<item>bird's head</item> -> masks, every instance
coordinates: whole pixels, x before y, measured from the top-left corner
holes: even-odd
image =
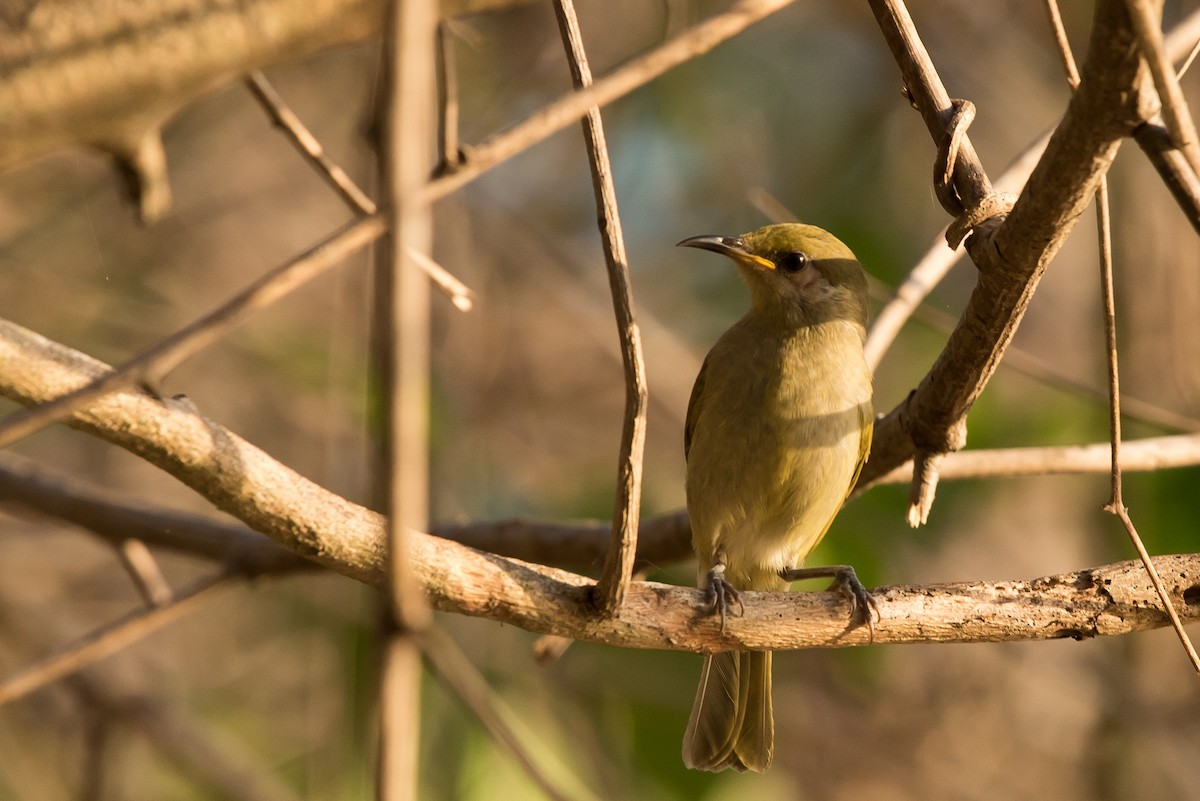
[[[751,291],[753,312],[767,314],[793,326],[808,325],[839,319],[857,323],[865,329],[867,318],[867,278],[852,251],[833,235],[816,226],[801,224],[774,224],[737,237],[717,236],[699,236],[683,240],[677,245],[701,248],[726,255],[734,261]]]

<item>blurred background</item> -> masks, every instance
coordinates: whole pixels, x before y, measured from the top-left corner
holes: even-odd
[[[688,773],[678,755],[701,658],[578,644],[545,670],[530,658],[535,635],[486,621],[440,615],[443,624],[483,672],[538,758],[558,765],[602,798],[627,799],[1187,799],[1200,787],[1200,690],[1170,630],[1088,642],[870,648],[776,655],[777,763],[766,776]],[[643,517],[683,507],[682,421],[691,385],[707,347],[745,310],[747,295],[725,262],[672,247],[687,235],[740,233],[764,225],[769,200],[845,239],[879,282],[895,287],[948,222],[931,191],[933,143],[900,92],[899,74],[865,4],[802,1],[604,110],[651,387]],[[574,125],[437,204],[435,257],[477,293],[476,309],[465,314],[434,296],[433,520],[609,518],[623,408],[622,374],[582,137]],[[350,213],[292,149],[238,84],[191,104],[164,132],[175,200],[173,214],[149,228],[138,226],[106,158],[84,151],[64,152],[0,175],[0,315],[109,362],[120,361],[171,332],[350,219]],[[345,578],[320,574],[259,581],[233,590],[85,674],[98,687],[159,702],[188,736],[212,743],[287,799],[372,798],[375,595]],[[368,256],[359,254],[175,371],[164,386],[326,488],[369,503]],[[1134,557],[1118,522],[1099,510],[1110,492],[1106,475],[942,484],[928,527],[913,532],[904,523],[906,488],[875,488],[847,507],[809,564],[853,563],[867,585],[1037,577]],[[1132,142],[1111,171],[1123,389],[1181,415],[1200,419],[1200,252],[1195,234]],[[57,685],[0,710],[0,799],[225,799],[169,742],[132,723],[109,725],[72,685]],[[952,97],[970,98],[980,110],[970,134],[992,179],[1062,113],[1069,95],[1041,3],[920,1],[911,12]],[[140,603],[110,548],[65,525],[0,509],[0,672],[7,674]],[[570,90],[569,75],[549,2],[464,19],[454,25],[464,143],[478,142]],[[1062,376],[1102,389],[1105,375],[1093,223],[1087,214],[1048,272],[1016,341]],[[366,136],[377,49],[363,44],[266,71],[336,161],[367,186],[375,169]],[[423,696],[422,798],[463,800],[539,798],[537,790],[450,694],[428,679]],[[1002,367],[970,417],[969,448],[1105,441],[1106,405],[1092,395]],[[218,515],[187,489],[124,451],[58,426],[20,443],[16,452],[130,498]],[[725,6],[721,2],[579,0],[579,12],[593,70],[598,76]],[[1152,553],[1195,552],[1198,470],[1128,477],[1125,499]],[[912,321],[877,371],[876,408],[890,411],[927,372],[948,332]],[[957,318],[975,281],[967,261],[930,297],[930,307]],[[1062,4],[1078,58],[1084,54],[1092,4]],[[103,736],[104,780],[96,796],[82,790],[90,744]],[[176,587],[212,568],[194,559],[160,557]],[[691,585],[695,566],[662,564],[650,579]],[[1169,433],[1169,428],[1127,420],[1128,438]],[[1194,4],[1167,2],[1167,25]],[[1195,75],[1183,84],[1197,102]]]

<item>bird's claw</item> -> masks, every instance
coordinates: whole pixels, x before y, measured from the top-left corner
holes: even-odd
[[[849,600],[851,606],[850,629],[864,625],[868,628],[869,642],[873,644],[875,633],[875,620],[879,613],[876,601],[858,578],[853,568],[847,565],[835,566],[785,569],[780,572],[780,576],[789,582],[827,577],[833,577],[834,581],[828,590],[839,592]]]
[[[725,566],[718,564],[708,571],[705,584],[706,608],[708,614],[719,614],[721,631],[725,633],[727,616],[731,611],[732,604],[736,604],[738,617],[744,614],[744,607],[737,589],[732,586],[724,576]]]
[[[838,571],[830,588],[841,593],[850,601],[851,609],[851,628],[864,625],[868,628],[869,643],[873,643],[875,634],[875,621],[879,615],[878,607],[874,598],[861,582],[852,567],[846,566]]]

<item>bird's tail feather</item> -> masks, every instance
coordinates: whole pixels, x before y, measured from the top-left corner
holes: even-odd
[[[683,760],[688,768],[712,771],[730,768],[760,772],[768,768],[773,758],[774,736],[771,690],[771,652],[743,652],[714,653],[706,658],[684,739]]]

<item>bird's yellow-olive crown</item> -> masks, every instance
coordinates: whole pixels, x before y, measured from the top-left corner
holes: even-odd
[[[780,313],[797,324],[807,324],[838,318],[859,322],[865,329],[867,312],[867,280],[861,266],[851,250],[832,234],[816,226],[795,223],[770,225],[737,237],[715,236],[694,237],[678,242],[680,246],[697,247],[726,255],[735,262],[750,287],[755,311],[762,313]]]

